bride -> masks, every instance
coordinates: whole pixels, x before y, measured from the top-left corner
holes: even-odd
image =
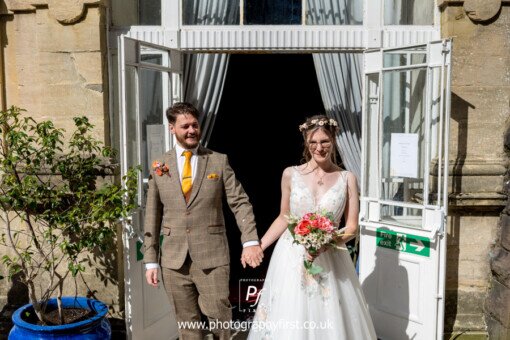
[[[274,241],[278,240],[272,256],[251,329],[248,340],[263,339],[301,339],[305,340],[320,339],[376,339],[375,332],[352,261],[344,244],[357,233],[358,223],[358,193],[355,175],[347,171],[343,171],[336,164],[336,149],[334,141],[337,124],[335,120],[319,115],[310,118],[300,126],[305,141],[304,156],[306,163],[301,165],[287,168],[283,172],[281,185],[282,193],[280,213],[261,240],[262,249],[267,249]],[[322,249],[313,256],[305,251],[304,247],[293,243],[293,238],[287,228],[289,214],[300,217],[309,212],[315,212],[319,210],[326,210],[334,214],[336,227],[339,223],[341,218],[345,214],[346,227],[344,235],[337,238],[336,242],[342,249]],[[305,258],[324,268],[321,273],[313,276],[307,273],[302,263]]]

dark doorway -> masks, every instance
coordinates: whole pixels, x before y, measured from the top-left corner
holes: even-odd
[[[254,209],[259,237],[262,237],[280,211],[280,184],[282,172],[286,167],[299,164],[302,158],[303,142],[298,127],[308,116],[325,112],[311,54],[292,55],[288,54],[262,54],[260,55],[231,55],[228,71],[215,125],[208,147],[216,151],[227,154],[231,165],[249,196]],[[225,203],[225,215],[231,252],[231,295],[235,317],[244,318],[237,314],[239,295],[240,280],[264,279],[273,246],[266,251],[263,265],[256,269],[243,269],[240,263],[241,245],[239,232],[233,216]]]

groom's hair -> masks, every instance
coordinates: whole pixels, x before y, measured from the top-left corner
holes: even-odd
[[[197,108],[195,108],[192,104],[185,102],[177,102],[172,106],[167,109],[166,114],[169,123],[171,124],[175,124],[178,115],[185,114],[189,114],[191,115],[198,120],[199,118],[200,113]]]

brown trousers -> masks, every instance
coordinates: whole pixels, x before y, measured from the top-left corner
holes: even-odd
[[[197,325],[201,321],[200,312],[207,316],[210,322],[216,323],[214,329],[210,329],[216,339],[227,340],[230,338],[230,328],[219,327],[219,324],[228,324],[232,317],[231,306],[229,300],[229,274],[230,270],[229,265],[203,270],[195,267],[188,253],[188,255],[182,267],[176,270],[166,268],[162,268],[162,276],[166,292],[173,301],[177,322],[197,322]],[[180,340],[203,340],[203,328],[190,325],[187,327],[181,324],[179,328]]]

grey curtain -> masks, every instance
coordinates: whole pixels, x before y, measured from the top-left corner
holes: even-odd
[[[337,143],[342,160],[346,169],[353,172],[359,180],[361,173],[361,95],[362,83],[361,79],[362,69],[362,55],[358,54],[337,53],[333,54],[314,54],[313,57],[320,88],[321,94],[327,115],[337,120],[339,123],[340,130],[337,136]]]
[[[206,147],[210,138],[216,117],[218,108],[221,98],[229,59],[229,55],[225,54],[191,54],[184,57],[184,100],[193,104],[203,114],[200,118],[200,124],[202,131],[202,144]]]
[[[210,138],[216,117],[218,108],[222,94],[229,58],[228,54],[203,54],[189,54],[184,56],[184,100],[191,103],[197,107],[203,114],[200,118],[200,123],[202,130],[202,144],[206,146]],[[239,23],[239,12],[238,1],[226,0],[187,0],[183,2],[183,21],[185,25],[227,25]]]
[[[363,21],[363,0],[307,0],[307,7],[306,16],[307,24],[318,25],[361,25]]]
[[[361,116],[362,66],[362,55],[353,53],[316,53],[313,57],[321,93],[327,115],[339,122],[340,131],[337,137],[337,144],[345,168],[355,174],[359,183],[361,172]],[[358,24],[362,22],[362,0],[307,0],[307,18],[310,24],[321,25],[343,25]]]

